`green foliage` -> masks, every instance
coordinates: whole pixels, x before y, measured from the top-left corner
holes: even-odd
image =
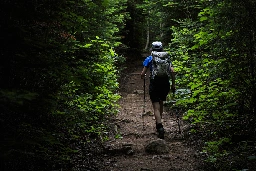
[[[255,112],[255,79],[251,77],[255,74],[255,55],[254,51],[255,47],[254,37],[254,31],[249,30],[255,25],[255,20],[247,19],[256,14],[251,10],[256,4],[250,0],[243,3],[239,1],[200,1],[198,5],[194,4],[189,6],[191,12],[194,7],[198,12],[197,17],[188,16],[184,20],[175,18],[178,25],[172,27],[173,35],[170,51],[174,60],[173,61],[177,75],[177,88],[189,88],[192,92],[190,99],[181,99],[176,103],[187,110],[183,119],[189,120],[195,127],[190,131],[195,133],[202,134],[203,138],[206,143],[202,145],[208,157],[207,161],[212,163],[215,168],[238,169],[245,164],[243,157],[238,159],[232,156],[238,153],[244,153],[249,156],[253,154],[255,150],[244,149],[240,148],[240,141],[251,141],[251,136],[255,134],[254,127],[255,129]],[[236,164],[229,166],[225,165],[229,160],[244,163],[239,166]],[[236,145],[239,146],[239,150],[232,150]],[[170,3],[170,7],[178,4]],[[182,5],[186,7],[189,3]]]
[[[230,139],[226,138],[222,138],[216,141],[206,142],[206,146],[204,148],[203,152],[207,154],[208,156],[207,162],[208,161],[214,163],[216,162],[219,157],[227,156],[228,154],[228,152],[226,150],[222,149],[222,146],[226,145],[230,143]]]
[[[59,97],[64,99],[65,104],[61,104],[66,106],[73,111],[79,111],[78,113],[74,112],[74,116],[70,115],[68,117],[79,119],[78,125],[82,127],[87,132],[100,134],[105,131],[103,131],[102,123],[99,124],[98,122],[104,122],[104,118],[108,117],[117,112],[117,106],[116,102],[120,97],[116,92],[118,87],[117,78],[117,71],[115,65],[116,59],[115,54],[112,49],[109,51],[108,49],[110,45],[99,39],[91,41],[90,47],[95,48],[99,48],[101,45],[101,52],[98,57],[94,56],[98,60],[84,61],[80,61],[80,66],[75,69],[74,74],[69,83],[62,86],[62,89],[59,94],[62,95]],[[78,46],[81,51],[87,50],[88,46]],[[64,113],[66,112],[58,109],[57,113]]]
[[[91,153],[96,150],[90,148],[90,144],[97,144],[106,139],[107,119],[115,115],[118,108],[117,101],[121,96],[116,92],[119,86],[117,81],[119,69],[116,65],[124,61],[123,57],[116,54],[115,48],[120,45],[120,36],[119,32],[123,27],[125,18],[129,15],[125,12],[126,0],[112,1],[89,1],[85,0],[73,1],[54,1],[44,0],[25,3],[26,2],[7,1],[3,2],[1,13],[3,17],[1,28],[2,33],[6,33],[1,40],[8,43],[3,45],[2,60],[0,68],[1,74],[1,89],[0,93],[1,109],[1,134],[3,138],[1,142],[1,165],[7,170],[53,170],[70,169],[77,165],[77,156],[85,156],[89,158],[89,164],[94,165],[98,162]]]

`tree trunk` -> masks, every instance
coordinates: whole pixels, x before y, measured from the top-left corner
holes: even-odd
[[[146,44],[144,50],[147,51],[148,49],[149,44],[150,32],[149,25],[149,21],[147,21],[147,29],[146,27],[147,31],[146,36],[147,36],[146,40]]]

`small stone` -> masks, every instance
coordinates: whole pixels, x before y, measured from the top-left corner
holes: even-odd
[[[135,152],[131,149],[127,151],[126,154],[129,155],[133,155],[134,153]]]
[[[122,146],[122,150],[125,154],[129,155],[133,155],[134,153],[133,149],[132,148],[133,144],[125,143],[127,144],[123,144]]]
[[[132,93],[137,94],[143,94],[145,92],[142,90],[134,90],[134,92]]]
[[[151,111],[147,111],[147,112],[142,115],[144,116],[154,116],[152,112]]]

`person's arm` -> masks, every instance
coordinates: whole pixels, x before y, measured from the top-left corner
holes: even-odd
[[[176,89],[175,84],[175,72],[173,67],[171,64],[170,69],[171,73],[172,85],[171,90],[172,88],[173,93],[174,93]]]
[[[147,71],[148,68],[144,66],[142,71],[141,74],[141,79],[145,79],[145,75]]]
[[[143,65],[144,66],[143,69],[141,73],[141,79],[145,79],[147,71],[150,66],[151,62],[150,64],[151,60],[151,57],[150,56],[148,57],[144,60]]]

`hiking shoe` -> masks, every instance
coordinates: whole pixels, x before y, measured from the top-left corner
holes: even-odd
[[[158,138],[163,139],[164,139],[164,132],[165,134],[164,129],[162,123],[158,123],[157,125],[156,123],[156,127],[158,134]]]
[[[164,128],[162,127],[157,130],[158,134],[158,138],[163,139],[164,139],[164,135],[165,131],[164,133]]]

